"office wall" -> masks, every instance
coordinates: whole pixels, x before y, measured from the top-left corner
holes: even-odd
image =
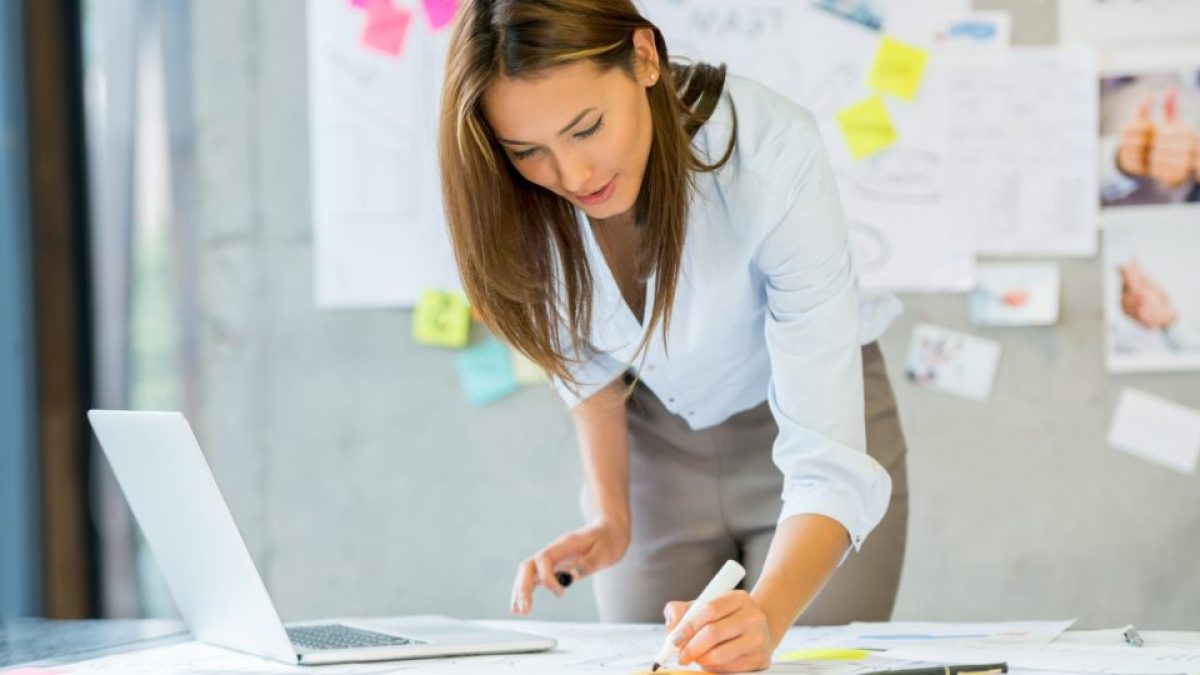
[[[293,0],[215,0],[193,3],[193,87],[197,162],[197,362],[201,369],[195,422],[220,482],[285,618],[298,619],[333,613],[360,614],[437,611],[471,617],[503,617],[515,564],[523,557],[579,521],[576,499],[580,473],[570,421],[550,391],[535,388],[480,411],[467,406],[455,380],[451,353],[412,345],[408,311],[319,312],[313,308],[307,148],[304,11]],[[965,328],[965,299],[959,296],[905,297],[909,311],[883,340],[909,438],[912,491],[911,539],[896,616],[925,619],[1006,619],[1077,616],[1086,625],[1144,624],[1149,627],[1199,628],[1200,488],[1195,480],[1110,451],[1103,440],[1116,395],[1127,384],[1200,407],[1200,376],[1112,377],[1103,372],[1099,268],[1094,260],[1063,263],[1063,320],[1057,328],[977,331],[1001,342],[1005,350],[992,402],[983,405],[916,389],[899,378],[909,331],[915,320]],[[539,596],[536,617],[589,619],[595,614],[585,587],[561,601]]]

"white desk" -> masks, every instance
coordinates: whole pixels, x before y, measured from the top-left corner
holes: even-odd
[[[169,641],[158,640],[146,648],[79,661],[72,659],[52,659],[36,662],[46,675],[71,675],[76,673],[136,675],[244,673],[374,674],[393,673],[400,675],[466,675],[518,673],[569,675],[631,673],[647,669],[665,634],[659,625],[610,625],[586,623],[546,623],[522,621],[497,621],[489,624],[555,637],[560,643],[554,651],[534,654],[486,656],[317,667],[287,666],[205,645],[180,637]],[[1200,673],[1200,632],[1143,632],[1148,649],[1167,644],[1190,647],[1193,663],[1179,662],[1179,670],[1159,672]],[[873,663],[841,664],[807,663],[778,664],[768,672],[814,675],[848,675],[878,668]],[[778,652],[809,646],[826,646],[845,630],[836,628],[794,628]],[[1067,631],[1054,643],[1086,646],[1135,650],[1120,644],[1119,631]],[[1013,673],[1035,672],[1013,667]]]

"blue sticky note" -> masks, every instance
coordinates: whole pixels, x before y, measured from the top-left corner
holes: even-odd
[[[515,392],[518,388],[507,347],[496,339],[489,339],[461,352],[456,358],[455,363],[461,384],[470,402],[476,406],[483,406]]]

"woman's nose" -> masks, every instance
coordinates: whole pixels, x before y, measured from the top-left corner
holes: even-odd
[[[566,153],[559,158],[559,170],[560,182],[564,190],[575,195],[579,195],[591,187],[589,183],[593,172],[590,162],[576,153]]]

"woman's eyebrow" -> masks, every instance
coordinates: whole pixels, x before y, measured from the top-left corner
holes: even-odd
[[[567,125],[558,133],[561,135],[567,133],[574,127],[589,113],[597,109],[594,107],[590,107],[581,112]],[[497,137],[497,140],[508,145],[536,145],[536,143],[515,140],[511,140]]]

